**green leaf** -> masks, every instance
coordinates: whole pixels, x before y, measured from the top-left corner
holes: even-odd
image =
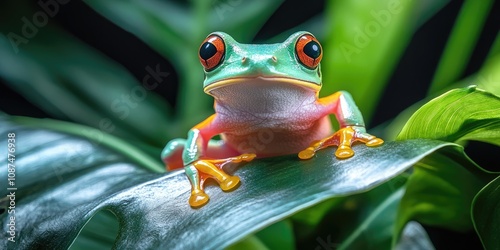
[[[471,87],[452,90],[432,100],[423,106],[411,117],[398,136],[397,140],[405,140],[417,138],[421,138],[434,139],[453,142],[464,140],[478,140],[494,144],[500,146],[500,97],[472,86]]]
[[[430,88],[429,93],[435,93],[441,91],[448,85],[453,83],[458,80],[461,76],[466,66],[479,38],[486,19],[494,1],[490,0],[480,1],[466,0],[463,5],[458,16],[438,66]]]
[[[102,210],[94,215],[91,219],[85,226],[71,246],[70,250],[103,249],[111,249],[115,240],[119,230],[119,226],[117,218],[110,212],[106,210]]]
[[[157,153],[153,158],[143,152],[125,141],[96,129],[90,128],[83,125],[49,119],[38,119],[26,117],[9,117],[9,120],[15,123],[28,127],[52,130],[79,137],[84,138],[93,145],[100,145],[113,150],[118,153],[126,157],[142,167],[151,171],[160,173],[165,172],[164,164],[160,164]],[[0,120],[8,117],[0,112]]]
[[[226,250],[268,250],[269,248],[258,238],[256,236],[250,235],[250,236],[235,244],[226,248]]]
[[[472,84],[477,84],[479,87],[496,95],[500,95],[500,53],[495,55],[491,55],[490,59],[487,61],[473,81]],[[500,32],[497,38],[497,43],[500,44]]]
[[[472,214],[475,228],[482,242],[485,249],[500,249],[500,175],[483,188],[474,199]]]
[[[330,94],[340,90],[345,90],[352,94],[366,121],[369,122],[380,97],[393,70],[418,26],[416,20],[421,24],[425,18],[430,18],[429,14],[442,7],[445,1],[400,1],[386,0],[384,1],[330,1],[326,11],[327,21],[327,37],[323,43],[325,52],[322,64],[323,78],[323,94]],[[423,8],[426,12],[422,12]]]
[[[404,187],[394,190],[391,195],[381,196],[382,200],[373,210],[369,210],[369,212],[365,212],[363,220],[361,223],[357,223],[355,229],[344,239],[343,239],[337,249],[389,249],[391,245],[393,228],[399,202],[404,192]]]
[[[330,198],[363,192],[377,186],[404,171],[423,157],[439,149],[453,144],[430,140],[410,140],[402,142],[388,142],[381,147],[371,148],[361,145],[354,145],[356,155],[352,158],[340,161],[333,156],[334,149],[323,150],[313,159],[301,162],[295,155],[262,159],[247,164],[235,173],[242,179],[242,185],[235,191],[226,193],[213,185],[208,185],[207,192],[211,197],[211,202],[200,209],[191,209],[187,202],[190,191],[190,185],[182,170],[164,174],[152,173],[133,164],[131,160],[101,145],[96,145],[79,137],[21,126],[5,120],[0,123],[0,134],[15,133],[16,137],[16,238],[18,248],[68,248],[88,220],[99,211],[108,210],[115,214],[120,224],[120,231],[114,247],[119,249],[126,248],[140,249],[153,248],[209,249],[226,247],[265,227],[285,218],[298,211]],[[7,232],[8,217],[3,214],[0,218],[3,232]],[[8,162],[5,151],[0,153],[0,162]],[[6,197],[6,188],[2,181],[1,196]],[[1,241],[2,249],[10,245],[10,241]],[[2,136],[0,143],[6,145],[7,136]],[[0,179],[7,179],[7,172],[0,173]]]
[[[256,233],[255,236],[259,238],[261,242],[265,244],[269,249],[274,249],[291,250],[295,249],[295,245],[293,227],[289,220],[283,220],[271,225]]]
[[[487,182],[490,177],[464,156],[463,150],[457,149],[455,150],[444,150],[425,158],[415,165],[413,174],[409,178],[405,195],[401,201],[396,226],[396,231],[401,232],[408,221],[415,220],[424,224],[441,227],[453,230],[464,232],[470,230],[472,227],[470,215],[471,204],[473,199],[476,194]]]
[[[198,59],[197,52],[202,41],[209,33],[220,30],[231,34],[242,42],[248,42],[260,28],[282,1],[269,1],[265,0],[251,1],[194,1],[190,4],[183,5],[167,1],[107,1],[85,0],[87,4],[101,14],[119,26],[133,34],[174,63],[180,79],[178,101],[176,107],[182,127],[187,128],[200,121],[212,111],[212,99],[201,90],[201,83],[203,79],[203,70]]]
[[[72,121],[91,126],[100,130],[132,140],[142,141],[158,147],[162,147],[168,138],[173,138],[174,134],[168,128],[171,122],[168,114],[172,112],[167,103],[140,83],[120,65],[51,24],[47,24],[27,44],[22,43],[17,46],[18,52],[6,37],[0,36],[0,75],[7,84],[31,102],[51,115],[59,119]],[[10,9],[0,9],[0,15],[15,23],[21,23],[18,16],[12,16],[8,13]],[[145,65],[144,72],[144,77],[148,76],[150,71],[155,71],[159,65]],[[3,21],[0,25],[0,31],[10,30]],[[168,82],[168,75],[163,82]],[[153,78],[148,84],[153,84]]]
[[[498,175],[485,171],[468,158],[461,147],[441,151],[425,158],[415,165],[414,172],[409,178],[406,193],[401,201],[395,233],[399,234],[407,222],[411,220],[416,220],[426,224],[461,231],[466,231],[472,229],[472,222],[470,214],[472,201],[479,190],[487,183]],[[430,101],[415,112],[398,136],[399,141],[417,138],[437,139],[452,142],[470,140],[477,140],[500,145],[500,97],[472,86],[467,88],[454,89]]]
[[[331,243],[335,243],[334,248],[361,249],[387,249],[391,246],[393,226],[396,218],[395,213],[400,199],[403,193],[405,182],[407,178],[407,173],[404,173],[366,192],[354,195],[344,197],[334,198],[304,210],[291,217],[294,222],[295,231],[299,242],[299,246],[309,246],[313,244],[322,246]]]

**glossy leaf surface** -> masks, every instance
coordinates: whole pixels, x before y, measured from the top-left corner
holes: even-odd
[[[213,185],[207,186],[207,192],[211,197],[210,203],[201,209],[191,209],[187,202],[190,186],[182,170],[164,174],[151,173],[136,165],[126,158],[100,145],[93,145],[91,141],[59,133],[29,128],[2,121],[0,133],[15,132],[17,140],[16,174],[23,177],[16,182],[16,215],[18,219],[16,245],[22,248],[67,248],[86,222],[98,211],[105,209],[111,210],[118,218],[121,230],[114,247],[139,249],[154,248],[219,248],[227,246],[255,232],[300,210],[332,197],[350,195],[368,190],[401,173],[423,157],[438,149],[450,144],[428,140],[412,140],[401,142],[388,142],[379,148],[369,148],[362,145],[355,146],[356,156],[347,160],[340,161],[333,157],[333,149],[322,150],[313,160],[299,161],[295,155],[257,160],[236,171],[243,184],[233,192],[225,193]],[[7,231],[7,217],[5,213],[1,217],[3,230]],[[0,158],[5,163],[7,156],[3,153]],[[6,187],[2,187],[2,194],[5,198]],[[6,171],[0,177],[6,179]]]

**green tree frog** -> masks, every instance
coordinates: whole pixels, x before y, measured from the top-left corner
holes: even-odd
[[[224,32],[214,32],[205,39],[199,49],[199,59],[204,69],[205,75],[203,86],[205,92],[214,97],[214,105],[215,113],[188,131],[187,139],[176,139],[169,142],[162,152],[162,158],[169,170],[183,167],[192,187],[189,203],[192,207],[200,207],[208,202],[209,197],[204,191],[204,182],[209,178],[215,179],[223,191],[228,191],[237,187],[240,181],[238,177],[227,174],[223,169],[226,164],[252,161],[255,157],[267,157],[297,153],[299,158],[304,160],[312,158],[318,150],[331,146],[337,146],[336,157],[340,159],[348,158],[354,155],[351,145],[355,142],[361,142],[369,146],[377,146],[382,144],[383,140],[367,133],[361,113],[349,93],[341,91],[320,99],[318,94],[322,86],[320,64],[323,53],[321,45],[311,33],[305,32],[294,33],[282,43],[274,44],[241,44]],[[340,129],[333,133],[329,118],[329,114],[334,114],[339,123]],[[212,140],[215,135],[220,135],[221,140]]]

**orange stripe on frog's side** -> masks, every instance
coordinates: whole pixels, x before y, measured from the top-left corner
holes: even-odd
[[[211,116],[207,118],[203,121],[199,123],[192,128],[193,129],[203,130],[210,129],[210,128],[214,121],[216,117],[216,114],[212,114]]]
[[[338,100],[341,95],[341,92],[337,92],[333,94],[326,97],[321,98],[318,100],[318,104],[322,105],[326,107],[332,108],[333,109],[335,107]]]

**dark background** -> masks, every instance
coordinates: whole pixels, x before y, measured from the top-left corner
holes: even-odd
[[[463,1],[459,0],[453,0],[416,32],[398,64],[378,105],[369,127],[376,126],[394,117],[409,106],[425,97],[449,34]],[[154,65],[159,63],[163,71],[170,72],[175,72],[170,62],[165,59],[137,38],[123,30],[104,18],[80,1],[69,1],[50,22],[55,22],[72,34],[122,65],[136,77],[139,83],[144,74],[144,65]],[[259,32],[255,38],[257,42],[263,41],[297,25],[323,11],[325,1],[318,1],[314,4],[308,4],[304,1],[285,1]],[[479,70],[500,28],[500,2],[496,1],[487,19],[476,46],[462,78],[473,74]],[[50,116],[4,84],[0,77],[0,110],[9,114],[42,118],[50,118]],[[436,228],[426,227],[437,249],[466,249],[469,243],[475,243],[474,246],[481,246],[474,232],[460,234]],[[493,170],[500,171],[499,149],[479,142],[471,142],[466,149],[467,153],[482,166],[496,166]],[[177,75],[171,74],[169,83],[154,89],[154,91],[165,98],[170,104],[175,105],[177,89]]]

